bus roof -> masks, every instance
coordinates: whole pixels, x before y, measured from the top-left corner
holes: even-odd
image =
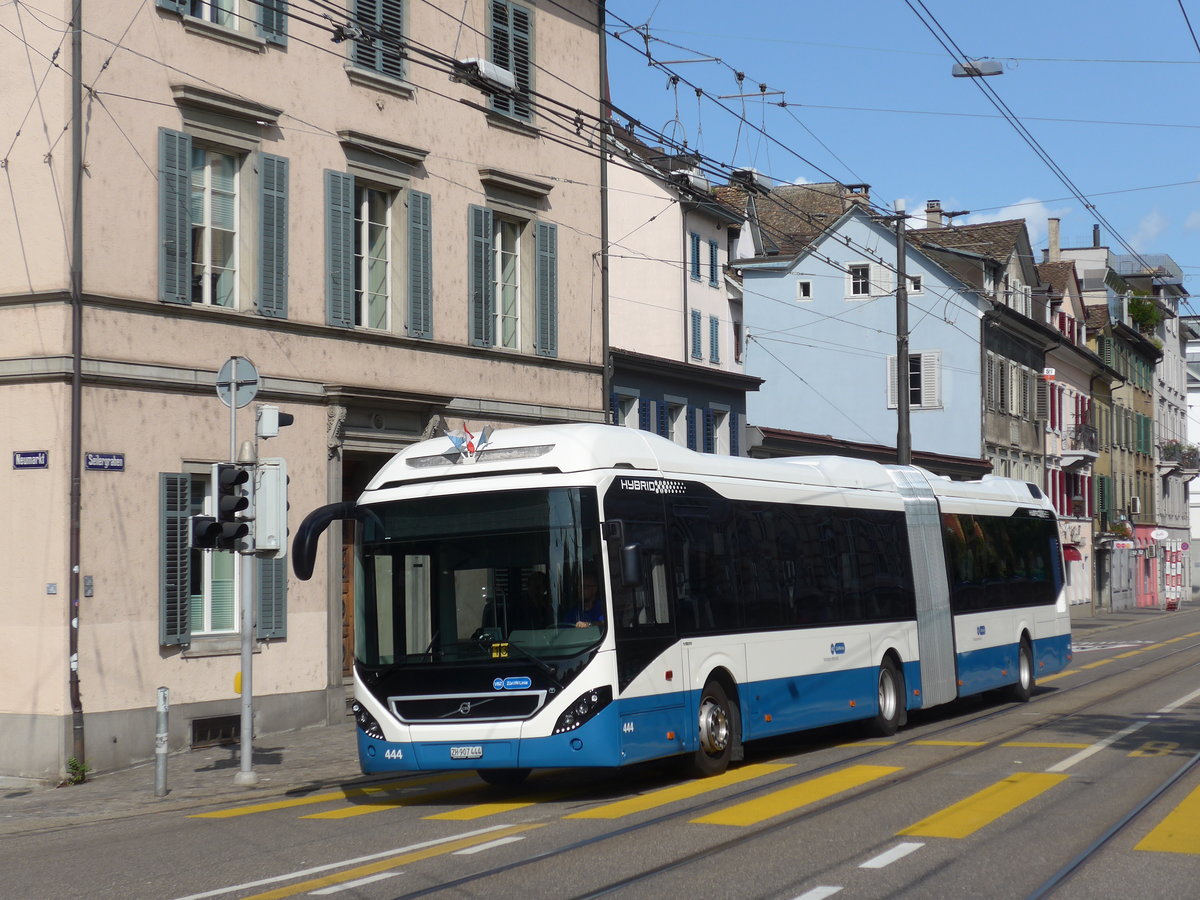
[[[514,473],[567,473],[597,470],[626,470],[664,475],[738,479],[898,492],[887,466],[873,461],[834,456],[798,457],[764,460],[695,452],[651,432],[620,426],[593,424],[567,424],[506,428],[471,436],[457,433],[421,441],[396,454],[374,477],[366,490],[370,492],[415,483]],[[1016,480],[989,476],[978,482],[957,482],[918,469],[938,496],[978,500],[1004,500],[1025,505],[1048,506],[1048,502],[1036,487]]]

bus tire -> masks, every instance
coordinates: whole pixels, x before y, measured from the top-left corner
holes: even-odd
[[[512,769],[481,769],[475,770],[480,778],[488,784],[497,787],[516,787],[522,784],[530,774],[531,768],[514,768]]]
[[[877,713],[875,719],[875,730],[885,736],[894,735],[899,728],[904,711],[905,695],[903,677],[891,656],[886,656],[880,665],[877,677]]]
[[[1034,671],[1032,650],[1027,636],[1023,635],[1019,646],[1017,666],[1017,681],[1008,688],[1008,696],[1011,701],[1023,703],[1028,701],[1032,694],[1036,679]]]
[[[698,709],[698,745],[692,761],[692,772],[698,777],[708,777],[723,773],[727,768],[731,758],[734,740],[733,708],[721,683],[714,679],[707,682],[702,692]]]

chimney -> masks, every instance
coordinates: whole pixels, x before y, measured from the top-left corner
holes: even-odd
[[[1048,251],[1047,260],[1051,262],[1059,261],[1061,257],[1060,238],[1060,218],[1050,218],[1047,220],[1048,232]]]
[[[942,208],[940,200],[935,199],[927,201],[925,209],[926,227],[931,228],[938,228],[943,226]]]
[[[864,206],[870,206],[870,184],[849,184],[845,185],[845,189],[847,197],[850,201],[859,203]]]
[[[1093,248],[1097,248],[1101,247],[1100,238],[1100,228],[1099,224],[1093,224]]]

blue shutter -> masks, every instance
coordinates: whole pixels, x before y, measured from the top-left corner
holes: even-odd
[[[400,51],[403,40],[403,0],[357,0],[354,9],[354,20],[364,31],[363,38],[353,41],[351,57],[355,65],[398,79],[404,78],[403,60]]]
[[[325,176],[326,202],[326,253],[327,321],[331,326],[352,327],[354,318],[354,178],[347,174],[326,169]]]
[[[493,95],[492,104],[497,111],[526,120],[531,118],[530,97],[532,85],[533,28],[531,10],[502,0],[491,0],[491,61],[496,65],[511,72],[514,76],[516,91],[513,95]]]
[[[432,338],[432,255],[431,198],[429,194],[410,190],[408,197],[409,217],[409,302],[408,333],[409,337]]]
[[[468,273],[469,301],[469,341],[474,346],[492,347],[494,341],[494,286],[492,278],[493,234],[493,215],[490,209],[477,206],[469,206],[469,269]]]
[[[258,593],[257,602],[256,635],[258,639],[276,639],[286,637],[286,615],[287,573],[286,558],[258,558],[253,561],[258,566],[257,579]],[[243,564],[249,564],[251,557],[243,559]]]
[[[702,410],[703,420],[703,451],[710,454],[715,452],[715,413],[709,409]]]
[[[739,424],[740,418],[738,412],[731,412],[728,417],[729,429],[729,441],[730,455],[735,457],[740,455],[739,438],[740,433]]]
[[[697,426],[696,407],[688,406],[685,411],[687,422],[687,448],[693,450],[697,449]]]
[[[658,428],[657,432],[660,436],[669,437],[669,405],[664,401],[658,401],[657,410],[657,424]]]
[[[164,303],[190,304],[191,258],[190,168],[191,162],[191,137],[187,134],[160,127],[159,132],[159,299]]]
[[[288,282],[288,160],[263,153],[260,157],[260,241],[261,245],[259,299],[258,311],[261,315],[280,318],[287,318]]]
[[[694,308],[691,312],[691,356],[695,359],[702,359],[701,344],[701,326],[702,320],[700,311]]]
[[[709,284],[714,287],[718,286],[718,243],[714,240],[709,240]]]
[[[690,249],[691,253],[690,262],[690,275],[693,280],[700,280],[701,274],[700,251],[700,236],[696,233],[690,233]]]
[[[190,498],[190,478],[187,474],[159,473],[160,497],[159,511],[160,527],[160,572],[159,577],[160,599],[159,621],[160,625],[160,644],[167,646],[190,643],[189,607],[190,597],[190,551],[189,530]]]
[[[268,43],[283,46],[287,46],[287,34],[288,4],[287,0],[255,0],[259,8],[259,20],[257,24],[257,34]]]
[[[535,350],[538,355],[552,357],[557,356],[557,225],[538,222],[535,229],[536,261],[536,325]]]
[[[638,400],[639,424],[639,429],[645,431],[651,431],[651,416],[650,401],[640,397]]]
[[[710,352],[709,357],[711,362],[716,363],[720,363],[720,354],[719,350],[720,338],[720,321],[718,316],[709,316],[710,342]]]

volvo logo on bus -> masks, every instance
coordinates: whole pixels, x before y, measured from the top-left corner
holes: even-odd
[[[506,678],[496,677],[493,681],[493,688],[498,691],[503,690],[521,690],[530,688],[532,684],[531,678],[524,676],[511,676]]]
[[[470,713],[472,706],[469,701],[465,701],[461,703],[458,710],[461,715],[466,716]]]

